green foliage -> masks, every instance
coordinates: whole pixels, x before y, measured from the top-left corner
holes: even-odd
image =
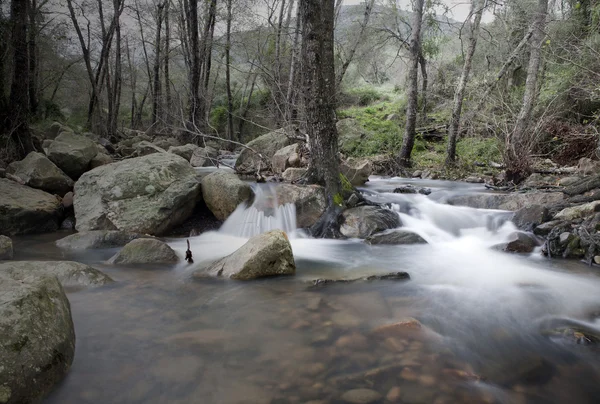
[[[218,131],[223,131],[227,124],[228,111],[226,106],[219,106],[212,109],[210,116],[210,125]]]
[[[367,106],[379,101],[387,101],[390,99],[387,95],[373,87],[362,87],[356,88],[341,93],[338,98],[338,104],[341,106]]]

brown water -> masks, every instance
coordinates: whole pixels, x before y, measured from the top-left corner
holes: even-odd
[[[529,256],[507,254],[492,248],[513,231],[503,213],[452,207],[432,202],[440,199],[390,194],[376,189],[374,198],[401,204],[403,225],[418,232],[431,243],[423,246],[370,246],[362,242],[290,239],[298,268],[296,277],[246,282],[190,278],[190,266],[139,268],[112,267],[102,264],[116,251],[102,250],[67,257],[52,244],[65,233],[16,239],[17,259],[72,259],[91,264],[117,280],[112,286],[68,292],[77,336],[75,360],[68,376],[43,403],[47,404],[162,403],[237,404],[344,403],[354,389],[369,389],[381,395],[379,403],[600,403],[600,361],[598,345],[571,331],[551,332],[558,326],[577,322],[592,335],[600,335],[600,278],[597,270],[576,262],[549,261],[536,254]],[[246,240],[219,233],[206,233],[190,240],[198,265],[228,254]],[[411,281],[375,281],[314,287],[311,281],[318,278],[348,278],[392,271],[408,271]],[[171,240],[171,245],[181,254],[185,248],[184,240]],[[437,198],[454,189],[450,183],[443,183]],[[375,181],[370,190],[397,184]]]

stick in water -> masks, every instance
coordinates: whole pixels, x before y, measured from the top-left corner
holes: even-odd
[[[188,239],[187,241],[187,248],[188,246],[185,256],[185,260],[190,264],[194,262],[193,260],[192,253],[190,248],[190,244]]]

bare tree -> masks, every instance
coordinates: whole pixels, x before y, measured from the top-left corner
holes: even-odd
[[[342,188],[341,184],[335,111],[336,104],[335,97],[334,36],[334,0],[301,0],[299,4],[301,11],[303,30],[302,55],[302,88],[311,156],[306,179],[310,182],[324,184],[327,198],[327,211],[313,229],[314,236],[333,236],[340,230],[338,225],[336,229],[337,218],[343,205]]]
[[[529,127],[533,109],[536,103],[538,87],[538,79],[542,55],[542,45],[546,35],[545,30],[548,8],[548,0],[538,0],[538,8],[534,17],[533,30],[530,46],[530,55],[522,106],[513,131],[507,136],[506,141],[505,161],[506,167],[507,181],[520,182],[529,172],[529,154],[532,146],[527,131]]]
[[[361,43],[371,15],[374,7],[375,0],[365,0],[365,9],[363,17],[363,21],[360,23],[360,28],[357,36],[352,47],[350,49],[346,58],[342,64],[337,79],[338,86],[340,85],[347,70],[349,66],[352,62],[354,58],[356,52]]]
[[[405,131],[398,161],[401,167],[410,167],[411,163],[411,155],[415,140],[418,102],[418,79],[419,57],[421,50],[421,30],[423,19],[423,15],[425,0],[415,0],[413,7],[413,16],[411,26],[410,48],[407,79],[408,89]]]
[[[154,51],[155,53],[154,58],[155,58],[153,70],[153,91],[152,114],[152,124],[154,127],[160,118],[160,104],[162,96],[161,85],[160,67],[161,65],[161,55],[160,51],[161,47],[161,37],[163,17],[166,1],[158,3],[156,7],[156,33]]]
[[[455,91],[453,105],[452,114],[449,126],[446,165],[451,165],[455,163],[456,159],[456,144],[460,128],[460,120],[465,92],[472,66],[473,58],[476,48],[482,16],[484,10],[486,6],[487,0],[472,0],[471,5],[471,10],[467,22],[474,18],[470,26],[467,51],[465,55],[463,68]]]

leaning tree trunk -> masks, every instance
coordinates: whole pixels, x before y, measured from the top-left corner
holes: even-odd
[[[29,61],[27,31],[28,25],[28,11],[29,1],[17,0],[11,0],[11,18],[12,28],[11,43],[13,51],[13,71],[9,104],[10,112],[9,120],[10,148],[6,148],[12,151],[15,159],[19,159],[35,149],[34,148],[28,124],[29,112]]]
[[[340,232],[337,219],[344,204],[340,174],[338,146],[338,137],[336,128],[335,103],[334,33],[334,0],[301,0],[299,4],[303,25],[302,58],[303,62],[301,72],[303,96],[311,155],[306,180],[324,185],[327,199],[327,211],[313,229],[313,234],[318,237],[336,236]]]
[[[411,163],[411,155],[415,140],[418,102],[418,77],[419,57],[421,46],[421,30],[425,0],[416,0],[413,9],[412,29],[411,36],[407,79],[408,89],[406,117],[406,125],[398,162],[401,167],[410,167]]]
[[[449,127],[449,132],[447,149],[446,166],[453,165],[456,160],[456,144],[460,128],[460,121],[462,110],[464,96],[468,80],[472,65],[473,58],[476,48],[483,11],[486,6],[487,0],[472,0],[471,12],[468,19],[474,16],[474,20],[471,26],[469,37],[469,44],[464,63],[462,72],[455,92],[451,119]]]
[[[537,85],[542,55],[542,44],[545,38],[545,32],[546,20],[548,9],[548,0],[538,0],[538,9],[535,16],[530,47],[530,56],[524,93],[522,106],[516,122],[514,130],[507,136],[506,141],[505,160],[507,181],[511,181],[517,183],[523,180],[530,172],[529,152],[532,146],[532,139],[529,135],[528,130],[533,109],[536,102],[537,94]]]

